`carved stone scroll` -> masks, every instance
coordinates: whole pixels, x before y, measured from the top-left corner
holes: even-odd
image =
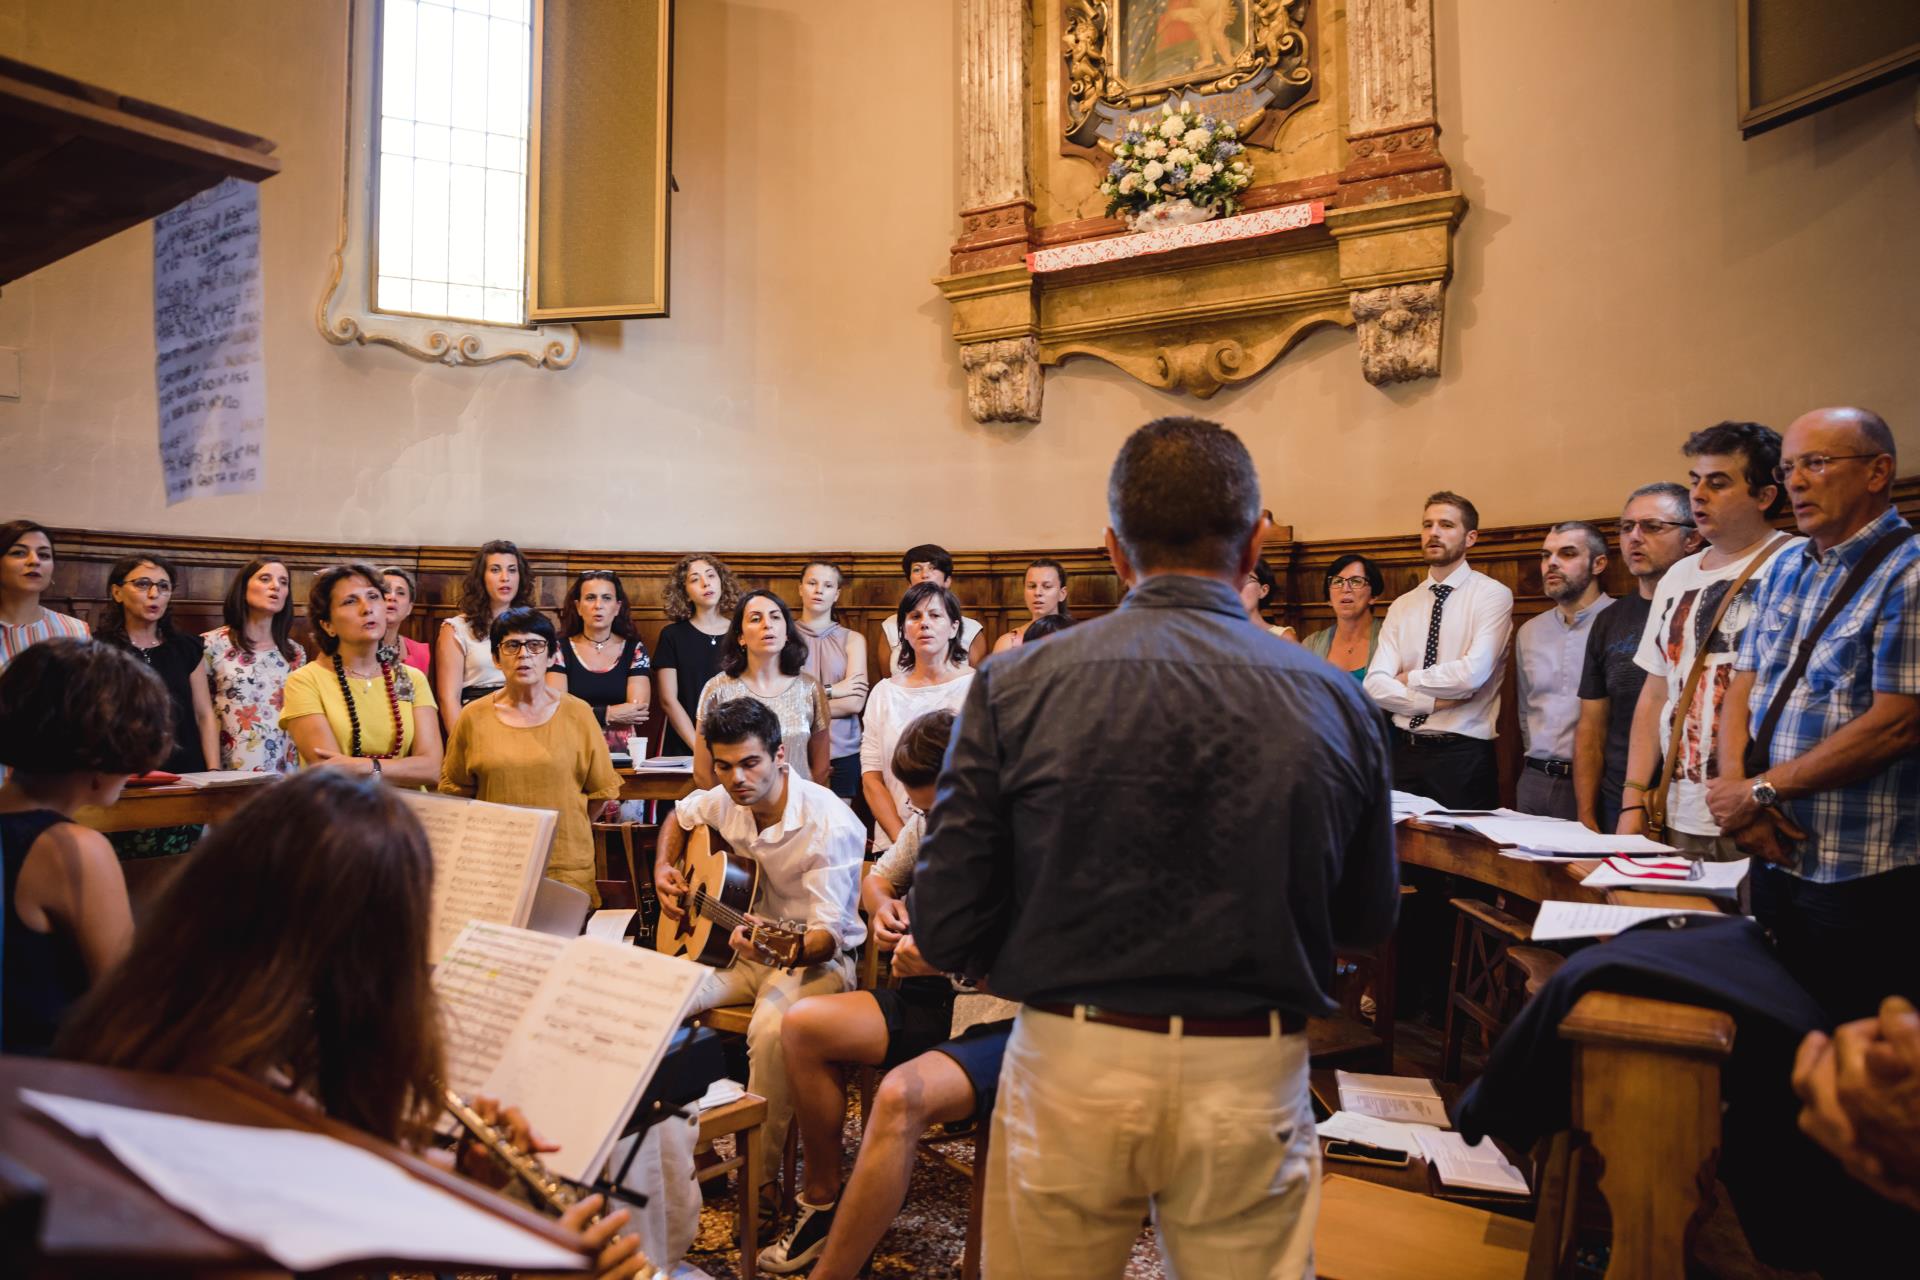
[[[1043,383],[1036,338],[1024,337],[962,345],[961,362],[967,377],[967,393],[969,412],[976,422],[1039,422]]]
[[[1440,281],[1359,290],[1351,295],[1351,309],[1357,323],[1362,371],[1368,382],[1376,386],[1439,375],[1443,296]]]

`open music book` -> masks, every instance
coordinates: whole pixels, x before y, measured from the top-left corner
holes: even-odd
[[[536,887],[544,872],[558,817],[549,810],[516,807],[404,789],[399,792],[424,827],[433,851],[435,870],[429,959],[438,962],[471,920],[524,927],[530,916]]]
[[[540,1138],[560,1144],[560,1150],[542,1158],[552,1171],[577,1182],[589,1182],[600,1172],[708,971],[693,963],[646,949],[585,936],[568,939],[477,920],[465,928],[436,968],[433,981],[443,1010],[447,1085],[464,1097],[481,1094],[520,1108]]]

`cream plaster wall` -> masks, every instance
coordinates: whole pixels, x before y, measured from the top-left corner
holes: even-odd
[[[1859,401],[1881,409],[1920,471],[1920,141],[1911,80],[1744,144],[1733,127],[1732,5],[1654,0],[1437,0],[1442,142],[1472,203],[1459,240],[1442,379],[1383,393],[1360,380],[1350,334],[1321,331],[1255,382],[1202,404],[1153,392],[1088,360],[1049,373],[1044,424],[1024,430],[968,422],[943,302],[930,284],[955,229],[952,0],[679,0],[672,319],[592,327],[573,370],[451,370],[321,341],[312,322],[338,215],[345,0],[0,0],[0,52],[275,138],[285,170],[263,187],[269,311],[269,489],[164,508],[154,444],[149,229],[135,229],[4,289],[0,346],[22,349],[25,396],[0,403],[0,511],[56,523],[163,532],[461,543],[494,536],[572,547],[883,548],[928,538],[974,548],[1087,545],[1098,536],[1107,463],[1126,430],[1153,414],[1197,409],[1234,425],[1253,445],[1275,510],[1305,537],[1375,534],[1411,522],[1420,495],[1443,483],[1473,494],[1494,524],[1608,512],[1631,485],[1678,471],[1674,448],[1686,430],[1730,414],[1777,423],[1819,402]]]

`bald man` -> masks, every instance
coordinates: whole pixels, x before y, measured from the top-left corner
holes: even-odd
[[[1920,950],[1912,940],[1920,918],[1920,615],[1920,538],[1890,504],[1898,457],[1888,424],[1864,408],[1830,408],[1807,413],[1788,427],[1777,472],[1807,542],[1781,553],[1762,575],[1756,621],[1744,631],[1723,711],[1718,775],[1707,797],[1715,821],[1753,855],[1752,900],[1756,916],[1774,935],[1782,959],[1838,1022],[1871,1016],[1884,996],[1920,994]],[[1838,598],[1841,602],[1822,631],[1812,634]]]

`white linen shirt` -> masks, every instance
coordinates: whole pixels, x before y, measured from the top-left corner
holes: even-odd
[[[781,821],[762,830],[751,809],[737,804],[723,785],[692,793],[677,802],[672,812],[684,831],[703,824],[713,827],[735,850],[759,862],[762,876],[752,914],[777,920],[790,919],[833,933],[838,951],[853,950],[865,940],[866,929],[858,910],[858,888],[863,869],[864,830],[850,808],[828,788],[799,777],[786,769],[787,801]]]
[[[1431,589],[1437,582],[1431,570],[1420,586],[1393,599],[1381,627],[1378,641],[1363,687],[1376,704],[1391,714],[1396,728],[1406,729],[1412,716],[1428,715],[1421,730],[1490,740],[1496,737],[1502,677],[1511,630],[1512,593],[1509,588],[1462,562],[1443,583],[1453,588],[1443,609],[1436,664],[1421,670],[1434,598]],[[1435,712],[1435,700],[1463,700],[1463,705]],[[1405,684],[1398,678],[1403,669],[1409,673]]]
[[[1519,626],[1514,641],[1519,719],[1524,754],[1530,758],[1572,762],[1580,709],[1579,688],[1590,631],[1599,615],[1614,602],[1612,597],[1603,595],[1568,622],[1557,606]]]
[[[923,715],[943,709],[959,712],[975,674],[973,668],[964,668],[959,676],[940,684],[928,686],[906,686],[898,676],[881,682],[871,690],[864,710],[861,755],[861,773],[879,773],[903,820],[911,805],[905,787],[894,774],[891,767],[892,756],[901,734],[912,721]],[[874,831],[875,850],[885,850],[893,843],[877,822]]]

